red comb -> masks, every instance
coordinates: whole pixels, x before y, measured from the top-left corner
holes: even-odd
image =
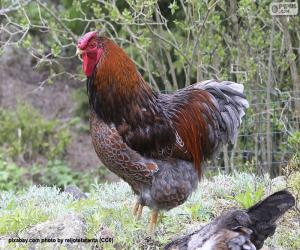
[[[85,34],[85,35],[80,38],[77,44],[77,47],[80,49],[85,49],[85,48],[87,45],[90,39],[96,36],[97,32],[95,31],[91,31],[93,32],[89,32]]]

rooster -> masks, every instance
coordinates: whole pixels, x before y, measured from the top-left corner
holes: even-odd
[[[262,201],[258,203],[246,210],[233,210],[221,215],[199,230],[171,242],[163,249],[168,250],[196,250],[241,250],[245,249],[252,250],[260,249],[263,247],[264,241],[275,233],[276,225],[276,221],[286,212],[295,205],[295,199],[289,191],[283,190],[275,193],[269,196]]]
[[[165,94],[157,92],[151,89],[138,71],[134,63],[124,51],[118,45],[108,38],[100,36],[95,32],[89,32],[79,39],[77,46],[77,51],[83,62],[83,70],[87,78],[87,89],[91,113],[90,120],[92,142],[97,154],[106,167],[116,174],[130,185],[138,198],[134,208],[134,216],[140,217],[144,206],[149,206],[152,210],[150,225],[151,232],[155,227],[159,211],[171,209],[185,202],[191,193],[196,187],[202,172],[201,166],[204,161],[214,156],[222,145],[234,140],[238,131],[244,111],[248,107],[248,103],[243,93],[243,85],[227,81],[219,82],[215,80],[210,80],[194,84],[171,94]]]

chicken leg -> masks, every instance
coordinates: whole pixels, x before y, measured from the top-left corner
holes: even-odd
[[[151,218],[149,226],[149,231],[151,234],[154,233],[157,223],[159,212],[158,210],[153,210],[151,216]]]
[[[134,217],[136,217],[139,209],[140,203],[137,201],[134,205],[133,209],[133,213]]]
[[[134,206],[133,211],[134,218],[135,216],[138,221],[140,218],[141,218],[143,209],[144,206],[138,201],[137,201]]]

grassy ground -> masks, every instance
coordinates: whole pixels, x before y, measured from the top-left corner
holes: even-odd
[[[42,222],[55,219],[59,216],[73,212],[78,213],[82,216],[87,225],[85,238],[95,238],[101,227],[107,227],[114,239],[114,245],[106,243],[103,249],[112,249],[116,246],[121,249],[159,249],[176,236],[192,230],[206,223],[226,209],[234,207],[246,207],[267,195],[281,189],[285,188],[286,184],[283,177],[272,180],[268,177],[260,178],[250,174],[241,173],[230,176],[219,175],[209,180],[203,180],[196,191],[185,204],[161,215],[156,232],[151,238],[148,234],[147,227],[150,211],[146,208],[141,220],[136,221],[131,212],[135,198],[129,186],[123,182],[108,184],[94,184],[86,200],[73,200],[68,194],[64,193],[53,187],[32,187],[19,193],[7,192],[2,192],[0,198],[0,239],[23,235],[31,227]],[[267,241],[267,245],[276,249],[300,249],[300,228],[299,214],[294,210],[288,213],[280,222],[275,235]],[[28,249],[28,246],[20,244],[10,244],[5,248],[16,249]]]

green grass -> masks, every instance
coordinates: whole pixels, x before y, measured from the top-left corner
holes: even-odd
[[[50,187],[31,187],[27,190],[15,193],[11,192],[2,192],[0,202],[0,237],[6,235],[18,235],[34,225],[42,222],[48,219],[52,220],[61,215],[75,212],[82,215],[87,225],[86,238],[94,238],[102,226],[108,227],[114,236],[114,243],[124,249],[128,249],[133,246],[137,248],[150,244],[160,248],[176,235],[179,235],[209,221],[223,211],[233,207],[245,207],[245,204],[237,199],[228,199],[228,193],[237,198],[241,192],[247,192],[255,197],[261,197],[261,191],[256,195],[257,186],[267,195],[283,188],[287,185],[281,177],[271,181],[268,177],[260,178],[250,174],[241,173],[228,176],[222,175],[214,177],[210,180],[205,179],[200,184],[197,190],[186,203],[172,210],[161,215],[155,236],[149,239],[147,226],[150,214],[150,210],[146,207],[141,221],[135,221],[131,211],[135,198],[129,186],[123,182],[108,184],[93,184],[91,188],[87,199],[74,201],[68,195],[59,192],[58,188]],[[296,212],[289,212],[279,226],[276,233],[268,242],[269,246],[286,249],[300,249],[299,239],[300,235],[299,221],[296,221]],[[112,245],[106,244],[104,249],[114,249]]]
[[[0,230],[0,234],[6,234],[12,232],[18,232],[38,223],[45,221],[49,218],[46,213],[45,213],[41,210],[38,208],[33,207],[32,205],[28,204],[25,208],[17,207],[11,210],[1,214],[0,219],[1,223]]]

